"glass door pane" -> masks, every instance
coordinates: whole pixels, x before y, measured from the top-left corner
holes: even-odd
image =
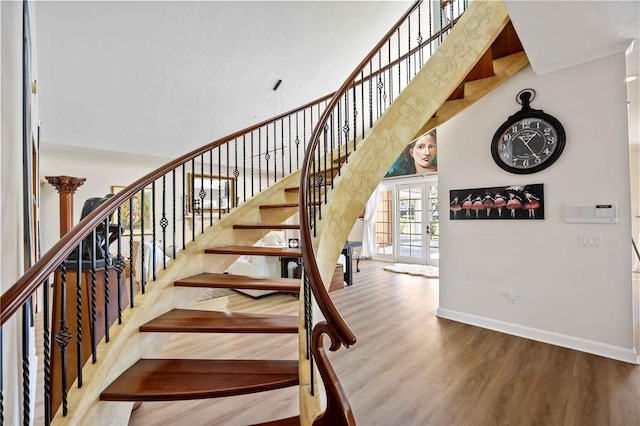
[[[424,184],[421,183],[416,185],[408,185],[398,186],[397,192],[398,206],[397,214],[398,222],[397,258],[398,262],[426,264],[426,234],[423,213],[425,213],[423,195]]]
[[[439,265],[439,231],[438,188],[437,183],[432,185],[427,184],[428,188],[429,223],[427,239],[428,239],[428,245],[429,249],[427,255],[427,264],[437,266]]]
[[[379,192],[378,205],[376,215],[376,249],[375,247],[376,258],[387,259],[393,260],[394,253],[393,216],[393,191],[390,189],[381,188]]]

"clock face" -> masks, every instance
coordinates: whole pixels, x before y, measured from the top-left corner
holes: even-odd
[[[565,139],[565,132],[558,120],[547,114],[537,111],[526,116],[512,117],[500,127],[494,136],[492,143],[492,155],[497,164],[503,169],[516,174],[524,174],[537,172],[549,166],[558,159],[564,147]]]

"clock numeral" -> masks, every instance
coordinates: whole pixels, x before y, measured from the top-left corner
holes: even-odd
[[[556,138],[551,136],[552,137],[548,137],[547,140],[549,144],[555,144],[556,140],[557,140]]]
[[[535,163],[538,164],[542,162],[542,159],[540,157],[536,157],[535,159]]]
[[[511,140],[512,135],[509,133],[503,135],[503,141],[507,142]]]
[[[517,124],[512,127],[512,132],[515,133],[518,131],[518,126]]]
[[[523,165],[524,167],[528,167],[529,165],[529,160],[527,159],[523,161]]]
[[[546,127],[543,131],[544,135],[546,136],[550,134],[551,133],[551,129],[548,127]]]
[[[527,120],[524,120],[522,123],[523,128],[529,128],[531,126],[531,122]]]
[[[511,159],[514,161],[512,163],[514,167],[515,165],[516,167],[518,159],[516,158]]]
[[[506,143],[505,145],[504,143],[500,145],[500,150],[503,151],[506,149]]]
[[[508,160],[510,156],[508,152],[504,152],[503,157]]]
[[[551,150],[550,152],[549,148],[546,148],[543,152],[545,153],[543,154],[549,155],[551,154]]]

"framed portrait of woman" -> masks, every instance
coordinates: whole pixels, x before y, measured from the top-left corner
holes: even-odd
[[[435,128],[420,136],[407,145],[407,146],[393,164],[385,176],[385,178],[394,177],[437,173],[438,169],[437,162],[437,133]]]
[[[124,227],[123,235],[129,235],[130,231],[135,235],[143,235],[143,223],[144,225],[144,235],[152,234],[153,223],[152,222],[152,188],[148,187],[132,196],[131,202],[124,202],[120,207],[120,225]],[[114,195],[126,187],[123,186],[111,186],[111,191]],[[113,221],[118,220],[115,217]]]

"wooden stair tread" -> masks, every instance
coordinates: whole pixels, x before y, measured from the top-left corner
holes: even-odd
[[[298,333],[298,316],[242,313],[181,309],[174,309],[148,322],[140,327],[140,332],[155,332],[228,333]]]
[[[298,224],[235,224],[232,229],[279,229],[300,230],[300,225]]]
[[[289,203],[267,204],[263,204],[258,207],[261,209],[269,209],[290,208],[299,208],[299,203],[295,202],[296,203]],[[312,203],[308,203],[311,205],[318,205],[322,202],[318,201],[316,201]]]
[[[213,398],[252,393],[298,385],[298,360],[216,360],[194,359],[141,359],[122,374],[101,393],[100,399],[104,401],[171,401]]]
[[[274,256],[285,257],[302,257],[302,253],[300,249],[292,249],[285,247],[273,247],[251,246],[221,246],[223,247],[207,248],[205,249],[205,253],[212,254],[227,254],[250,255]]]
[[[194,276],[178,280],[174,282],[174,286],[187,287],[218,288],[246,289],[267,290],[290,292],[299,292],[301,279],[262,277],[252,277],[248,276],[214,273],[203,273]]]

